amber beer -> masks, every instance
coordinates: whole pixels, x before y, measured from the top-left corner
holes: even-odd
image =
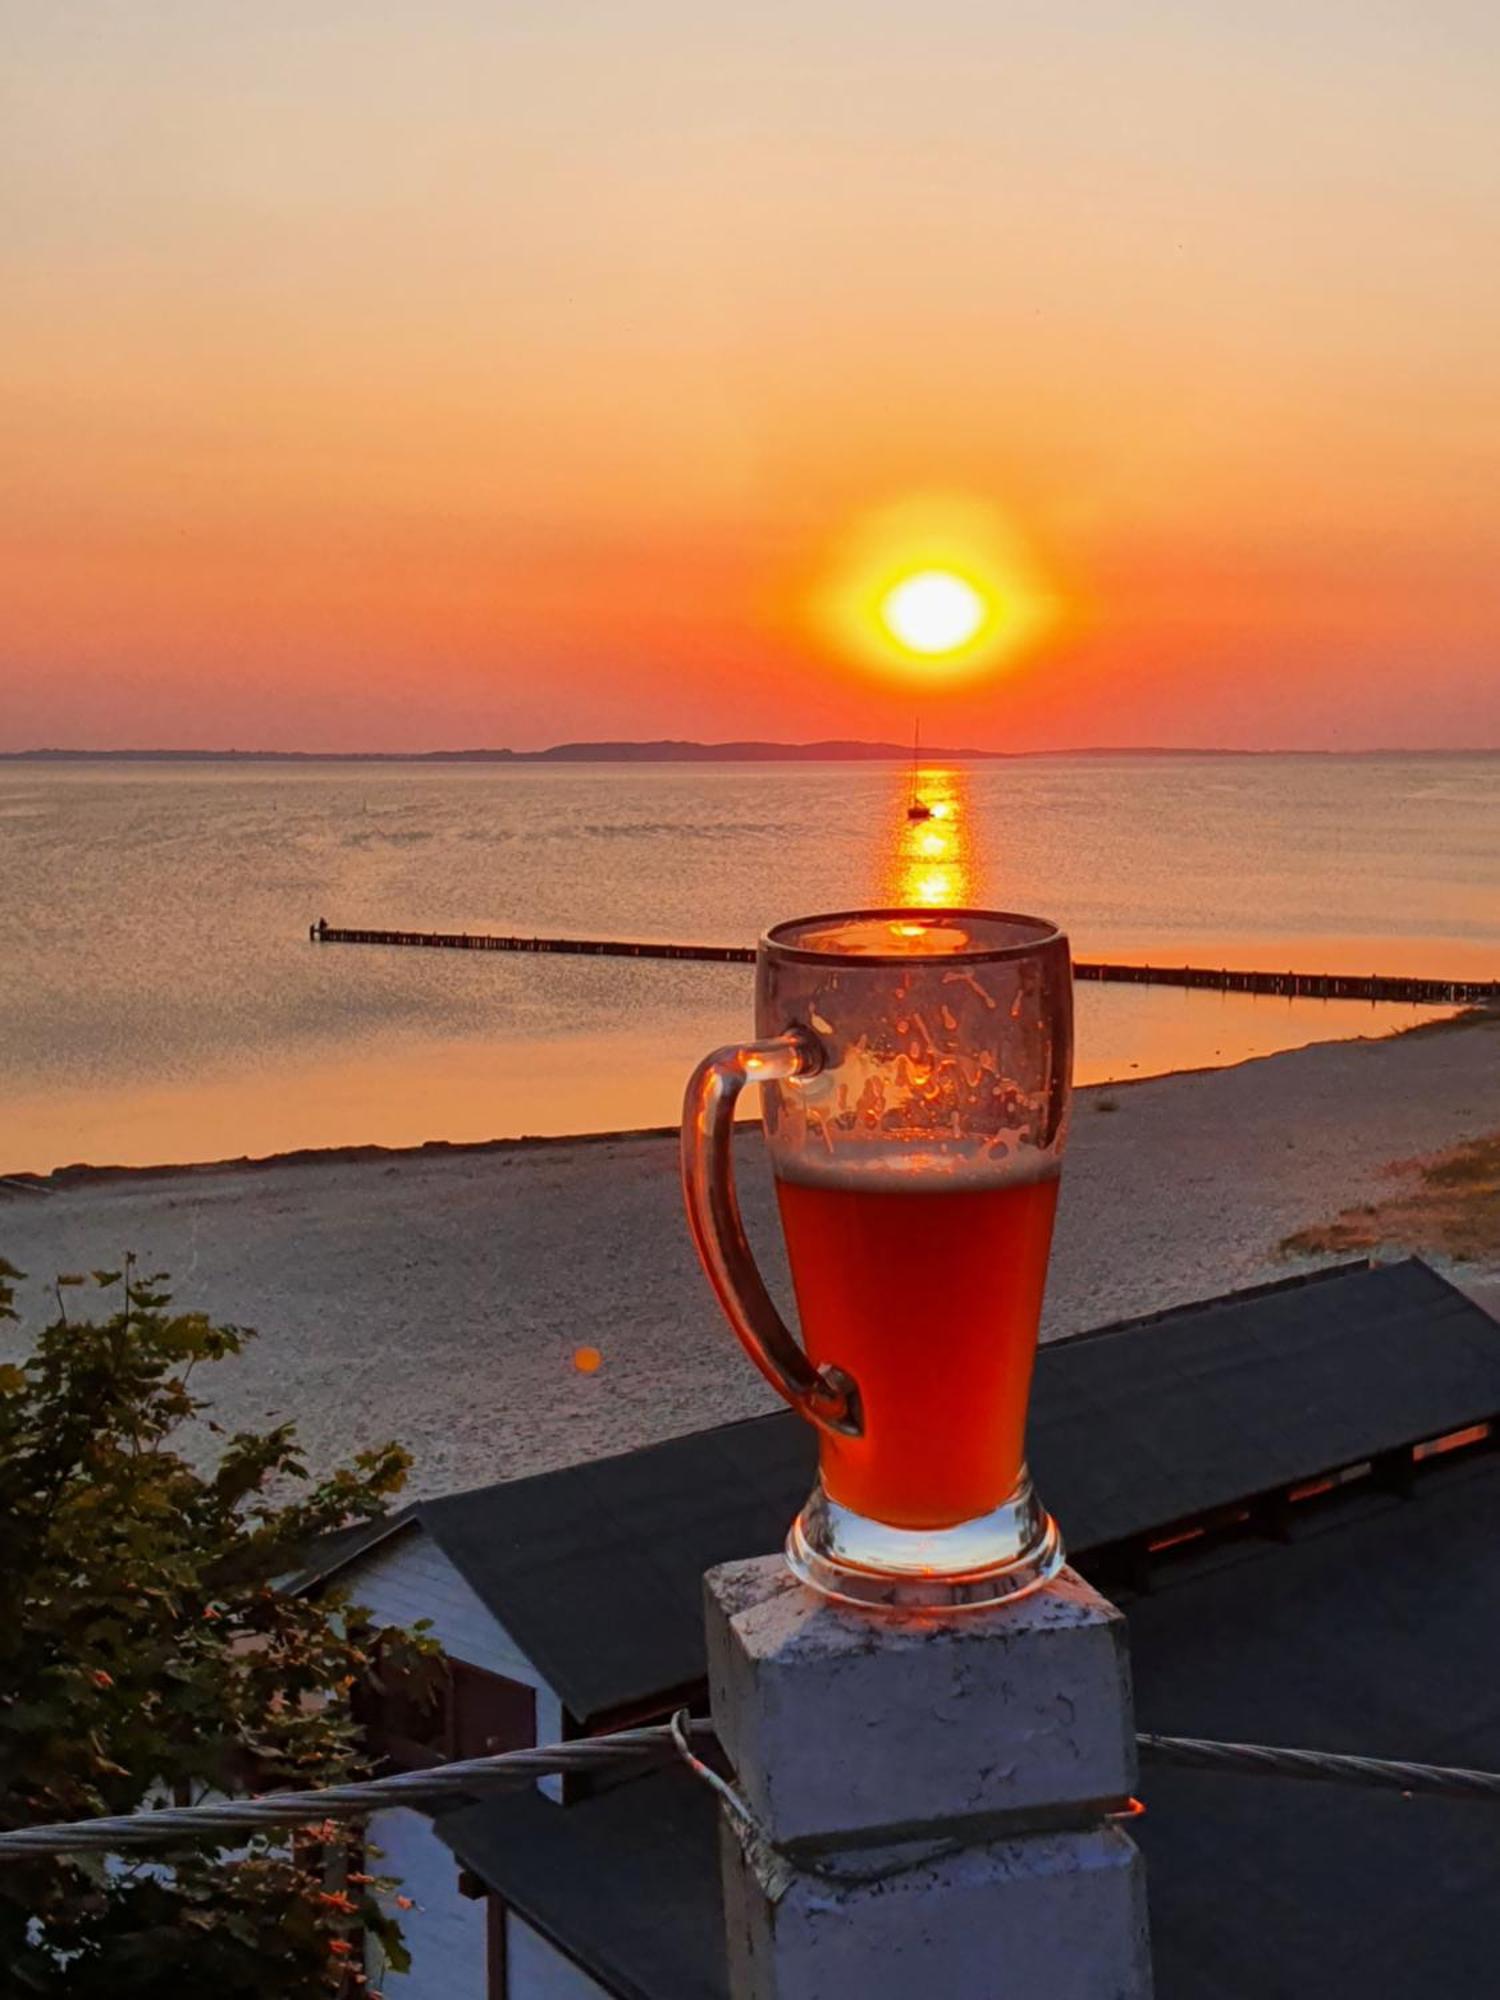
[[[1056,1173],[949,1187],[940,1179],[869,1181],[777,1178],[776,1187],[805,1346],[814,1364],[835,1360],[859,1382],[865,1416],[862,1436],[820,1433],[822,1482],[831,1499],[870,1519],[909,1529],[947,1528],[988,1513],[1008,1499],[1021,1474],[1026,1416],[1059,1182]]]

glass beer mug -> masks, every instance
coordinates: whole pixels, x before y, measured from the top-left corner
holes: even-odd
[[[682,1147],[687,1212],[700,1257],[733,1329],[764,1376],[819,1433],[820,1478],[788,1535],[787,1560],[804,1583],[861,1605],[953,1607],[994,1603],[1036,1587],[1062,1566],[1058,1529],[1035,1497],[1024,1460],[1024,1432],[1071,1092],[1072,984],[1068,940],[1048,921],[996,912],[888,909],[803,918],[772,927],[757,951],[756,1041],[714,1052],[697,1067],[686,1092]],[[747,1082],[761,1085],[764,1123],[802,1332],[800,1345],[771,1302],[747,1242],[734,1190],[731,1147],[736,1100]]]

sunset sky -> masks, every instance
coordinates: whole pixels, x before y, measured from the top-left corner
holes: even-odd
[[[574,737],[906,736],[919,707],[926,739],[1016,748],[1122,743],[1267,746],[1500,745],[1500,12],[1487,0],[1266,0],[1232,7],[1125,0],[762,1],[757,7],[567,0],[103,0],[84,8],[0,0],[0,746],[526,747]],[[918,520],[924,507],[983,516],[1040,614],[980,672],[884,671],[826,614],[830,591],[872,524]]]

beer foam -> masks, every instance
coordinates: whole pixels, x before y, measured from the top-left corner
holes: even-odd
[[[969,1139],[945,1144],[929,1142],[907,1146],[852,1144],[828,1151],[809,1146],[790,1153],[771,1143],[773,1172],[781,1180],[856,1193],[932,1193],[985,1191],[1059,1178],[1061,1170],[1060,1153],[1001,1139],[986,1143]]]

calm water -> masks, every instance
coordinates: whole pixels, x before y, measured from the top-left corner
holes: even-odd
[[[1493,977],[1500,973],[1500,759],[1112,759],[1034,759],[923,775],[923,793],[948,810],[923,828],[905,822],[907,772],[889,767],[0,766],[0,1172],[86,1160],[136,1163],[264,1153],[298,1146],[477,1138],[671,1122],[690,1062],[748,1025],[748,968],[311,947],[308,922],[746,942],[777,917],[874,901],[978,902],[1043,912],[1066,923],[1080,957]],[[1419,1017],[1416,1010],[1088,987],[1080,993],[1080,1074],[1090,1080],[1221,1062],[1329,1036],[1379,1032]]]

